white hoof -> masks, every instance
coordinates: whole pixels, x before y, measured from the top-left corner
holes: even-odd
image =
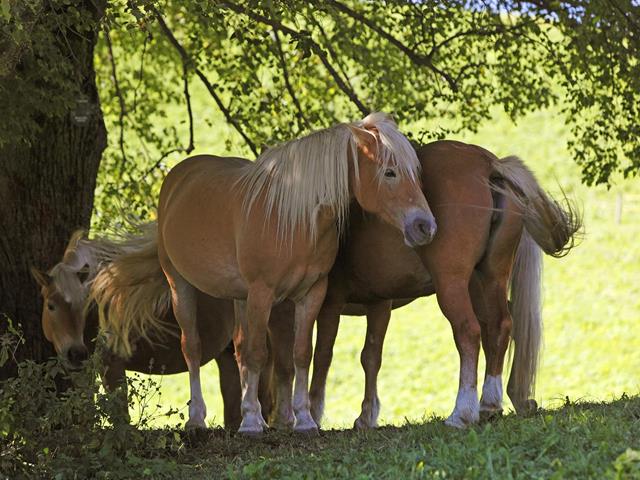
[[[445,420],[445,424],[448,426],[460,429],[463,429],[468,427],[479,422],[479,417],[480,417],[478,409],[469,409],[459,410],[457,407],[452,414]]]
[[[314,435],[318,435],[318,427],[309,412],[305,412],[296,417],[294,425],[294,432],[306,434],[316,436]]]
[[[263,433],[266,423],[262,417],[261,413],[255,413],[247,414],[243,417],[238,433],[248,436],[259,436]]]
[[[186,423],[185,425],[185,429],[187,430],[191,430],[206,429],[207,427],[205,422],[203,418],[199,419],[194,418],[190,418]]]

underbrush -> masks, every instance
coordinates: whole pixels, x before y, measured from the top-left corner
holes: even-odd
[[[149,425],[160,416],[177,417],[183,415],[174,410],[160,411],[157,402],[161,385],[152,378],[128,377],[126,393],[122,388],[110,393],[101,390],[98,372],[102,369],[98,355],[93,355],[81,371],[70,371],[56,358],[41,364],[30,361],[18,363],[18,375],[0,384],[0,478],[41,478],[68,479],[149,477],[154,478],[171,478],[177,467],[177,460],[184,449],[184,440],[178,432],[169,429],[151,430]],[[13,360],[11,351],[20,340],[19,330],[11,328],[14,341],[5,337],[0,346],[0,359],[2,363]],[[133,408],[138,409],[136,419],[132,422],[128,412]]]

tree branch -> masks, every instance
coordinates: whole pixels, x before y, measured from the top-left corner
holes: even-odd
[[[162,16],[155,6],[152,5],[149,7],[158,21],[163,33],[181,57],[182,61],[194,66],[194,71],[205,87],[217,105],[224,115],[227,122],[233,126],[254,154],[258,157],[259,153],[255,145],[245,132],[237,120],[232,116],[230,111],[224,104],[215,89],[202,71],[195,64],[188,53],[175,37]]]
[[[420,54],[411,49],[381,27],[360,13],[353,10],[349,7],[335,0],[329,0],[329,3],[337,9],[355,20],[365,25],[388,41],[402,52],[415,64],[419,66],[423,66],[429,69],[438,75],[445,79],[452,91],[457,92],[458,87],[453,77],[446,72],[436,67],[429,56]]]
[[[303,123],[305,128],[310,129],[311,127],[304,114],[298,99],[290,83],[289,74],[284,54],[278,29],[274,29],[274,36],[283,75],[284,82],[287,90],[298,112],[297,116],[300,130],[303,130]]]
[[[107,42],[109,60],[111,65],[111,71],[114,84],[115,92],[119,102],[119,107],[120,109],[118,118],[119,128],[119,146],[122,157],[120,167],[120,176],[121,178],[125,168],[125,165],[128,160],[125,150],[124,143],[124,119],[127,114],[125,101],[121,90],[117,74],[117,70],[113,48],[108,28],[106,25],[104,29],[106,44]]]
[[[347,73],[343,65],[335,51],[331,48],[331,43],[324,29],[318,20],[312,15],[309,19],[316,27],[325,41],[325,47],[329,53],[329,54],[338,67],[350,88],[353,89],[353,86],[349,80]]]
[[[336,84],[351,101],[360,111],[364,115],[370,114],[370,109],[361,102],[354,90],[349,87],[331,64],[328,59],[326,54],[319,45],[313,40],[309,34],[297,31],[284,25],[276,20],[268,18],[230,2],[221,2],[220,6],[245,15],[254,20],[277,29],[293,38],[302,42],[306,42],[321,61],[326,69],[332,77]]]
[[[192,109],[191,98],[189,90],[188,67],[187,63],[183,59],[183,68],[184,90],[184,94],[187,107],[188,116],[189,124],[189,141],[188,145],[184,150],[186,154],[190,154],[194,149],[194,129],[193,114]]]

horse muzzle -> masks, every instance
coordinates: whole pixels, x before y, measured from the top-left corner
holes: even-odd
[[[74,368],[78,368],[82,366],[82,364],[88,357],[88,349],[84,346],[72,346],[65,351],[64,357],[70,366]]]
[[[437,227],[435,219],[431,213],[420,210],[411,211],[405,218],[404,225],[404,240],[406,245],[410,247],[415,247],[421,245],[426,245],[432,241],[437,231]]]

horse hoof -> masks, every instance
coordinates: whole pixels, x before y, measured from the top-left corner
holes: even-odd
[[[460,429],[464,429],[468,426],[467,425],[466,423],[462,421],[462,419],[456,416],[455,417],[452,415],[446,419],[444,423],[448,426],[453,428]]]
[[[367,430],[371,430],[377,428],[377,424],[372,424],[372,422],[367,421],[361,417],[358,417],[354,423],[354,427],[353,425],[354,430],[358,430],[362,431]]]
[[[241,425],[238,430],[238,434],[245,437],[250,438],[261,438],[264,434],[264,429],[260,426],[255,427],[254,425],[249,427]]]
[[[495,420],[503,416],[503,410],[501,409],[488,409],[486,410],[480,410],[480,421],[483,422],[487,422]]]
[[[309,437],[319,437],[319,431],[318,427],[314,425],[315,426],[309,426],[301,428],[299,427],[294,428],[294,433],[298,435],[301,435]]]
[[[525,403],[523,409],[523,414],[526,415],[530,415],[536,413],[538,409],[538,405],[536,401],[533,399],[528,399]]]
[[[270,428],[273,428],[274,430],[283,431],[289,431],[293,429],[294,423],[293,421],[284,421],[276,420],[271,423]]]
[[[479,422],[479,415],[476,413],[475,415],[471,415],[471,419],[467,419],[458,413],[454,412],[444,422],[447,426],[459,429],[465,429],[470,426]]]
[[[207,428],[206,424],[205,424],[204,420],[195,420],[191,419],[186,422],[185,426],[185,430],[189,431],[206,430]]]

